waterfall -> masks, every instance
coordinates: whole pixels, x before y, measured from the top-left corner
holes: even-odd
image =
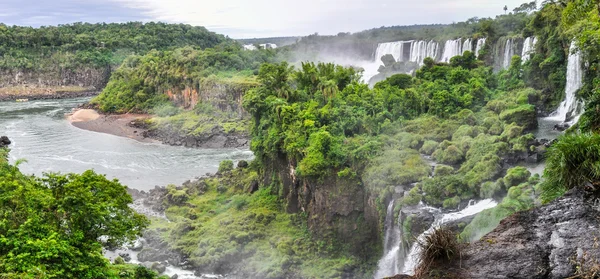
[[[583,111],[583,103],[577,100],[575,94],[583,86],[583,74],[581,52],[576,47],[575,43],[573,41],[570,45],[567,68],[567,79],[565,91],[565,99],[559,106],[557,110],[549,117],[546,119],[566,122],[570,120],[574,123],[578,122],[579,117]]]
[[[537,38],[535,37],[529,37],[525,39],[521,56],[522,58],[522,62],[524,63],[529,60],[531,55],[534,54],[535,50],[535,46],[537,42]]]
[[[475,52],[475,55],[478,56],[480,55],[481,50],[483,50],[483,48],[486,42],[486,38],[481,38],[479,39],[478,39]]]
[[[435,60],[437,58],[438,48],[438,43],[434,41],[411,41],[410,57],[410,61],[418,63],[419,65],[423,65],[424,58],[430,57]]]
[[[511,63],[512,57],[514,55],[513,44],[513,40],[511,39],[507,39],[506,44],[504,50],[503,65],[503,69],[507,69],[509,68]]]
[[[414,274],[414,270],[419,261],[419,255],[421,251],[421,247],[418,243],[422,243],[427,235],[432,233],[437,228],[451,221],[457,220],[480,213],[484,210],[497,206],[497,203],[491,199],[486,199],[473,204],[469,203],[469,206],[459,212],[449,213],[438,216],[431,227],[417,238],[417,241],[413,244],[409,253],[406,257],[402,274]]]
[[[449,40],[445,42],[443,53],[440,62],[444,62],[448,63],[452,57],[457,56],[462,54],[462,49],[461,42],[462,44],[462,39],[459,39],[455,40]]]
[[[397,41],[399,42],[394,42],[382,43],[378,44],[377,51],[376,49],[375,61],[378,62],[382,62],[380,61],[382,57],[388,54],[392,55],[396,61],[404,61],[404,45],[408,42],[402,41]]]
[[[472,41],[470,38],[466,40],[465,41],[462,46],[462,50],[461,53],[462,54],[467,51],[473,52],[472,45]]]
[[[387,210],[384,227],[385,227],[384,249],[384,253],[378,264],[378,268],[375,274],[374,278],[379,279],[390,276],[393,276],[400,273],[404,259],[403,254],[404,254],[401,242],[400,222],[396,223],[394,219],[394,199],[389,204]]]

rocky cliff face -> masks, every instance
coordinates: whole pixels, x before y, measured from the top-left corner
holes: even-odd
[[[320,239],[334,239],[338,244],[349,247],[350,252],[357,256],[367,259],[380,256],[374,254],[381,243],[379,228],[379,214],[375,198],[370,196],[359,178],[350,178],[340,177],[336,174],[329,175],[322,179],[309,179],[297,177],[294,171],[296,167],[295,162],[282,155],[277,159],[271,161],[265,166],[266,171],[264,185],[272,185],[272,179],[277,179],[282,188],[278,191],[286,201],[288,213],[299,213],[303,212],[307,214],[308,226],[312,233]]]
[[[242,106],[242,98],[245,92],[257,85],[251,82],[233,82],[225,80],[213,80],[209,79],[201,82],[197,88],[187,86],[182,89],[170,89],[165,92],[173,103],[185,109],[194,109],[197,104],[202,103],[209,104],[223,112],[230,113],[234,113],[241,118],[245,116],[245,112]]]
[[[29,70],[0,70],[0,87],[6,87],[27,85],[33,87],[64,86],[72,86],[87,87],[99,90],[103,88],[107,83],[111,73],[110,67],[102,68],[87,68],[67,69],[61,69],[57,71],[45,72],[41,72]]]
[[[583,271],[600,267],[600,252],[598,239],[600,223],[600,213],[598,205],[599,200],[586,197],[583,193],[573,191],[547,205],[529,211],[517,213],[501,222],[497,228],[465,251],[462,261],[462,265],[468,272],[471,278],[565,278],[575,275],[577,270]]]

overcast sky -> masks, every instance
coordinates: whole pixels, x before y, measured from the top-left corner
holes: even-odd
[[[511,10],[526,1],[522,0],[340,0],[158,0],[0,0],[0,22],[10,25],[25,25],[30,26],[53,25],[77,22],[93,22],[161,21],[206,26],[209,30],[228,35],[233,38],[242,38],[307,35],[317,32],[321,34],[336,34],[340,32],[354,32],[384,26],[458,22],[473,17],[491,17],[503,13],[504,4]]]

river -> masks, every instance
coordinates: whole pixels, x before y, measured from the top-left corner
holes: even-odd
[[[11,163],[21,158],[28,161],[20,165],[21,172],[39,175],[45,172],[80,173],[91,168],[99,173],[106,174],[108,178],[116,178],[125,185],[138,190],[148,190],[157,186],[165,186],[169,184],[180,184],[187,180],[209,173],[213,173],[217,170],[220,161],[228,159],[235,161],[253,159],[252,151],[240,149],[194,149],[170,146],[157,143],[144,143],[131,139],[83,130],[73,126],[65,119],[65,115],[78,105],[86,102],[90,98],[75,98],[77,99],[46,100],[23,102],[0,102],[0,135],[7,135],[12,142],[10,156]]]

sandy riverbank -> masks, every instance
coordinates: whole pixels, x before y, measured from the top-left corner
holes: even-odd
[[[138,128],[134,128],[129,125],[132,121],[143,118],[148,118],[148,115],[138,114],[107,115],[103,115],[91,109],[80,109],[67,116],[68,121],[74,126],[81,129],[97,132],[110,134],[118,136],[125,137],[137,140],[141,142],[157,142],[154,140],[149,138],[143,137],[143,133],[145,130]]]

